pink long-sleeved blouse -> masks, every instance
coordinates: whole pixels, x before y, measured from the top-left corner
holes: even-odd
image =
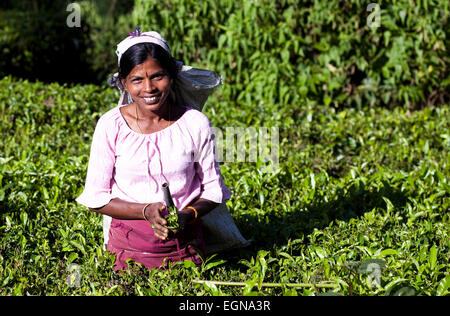
[[[101,116],[96,126],[92,141],[86,181],[84,190],[76,201],[90,208],[97,208],[108,204],[111,199],[116,198],[132,202],[144,203],[163,202],[163,196],[161,187],[164,182],[168,183],[176,206],[181,209],[194,199],[198,197],[207,199],[217,203],[221,203],[230,197],[231,193],[223,182],[219,165],[215,158],[215,144],[211,125],[207,117],[197,110],[190,108],[175,122],[163,130],[150,134],[140,134],[130,129],[117,106]]]
[[[204,198],[221,204],[230,197],[231,193],[222,180],[219,165],[215,158],[215,143],[210,122],[204,114],[189,107],[178,120],[163,130],[150,134],[135,133],[127,124],[120,111],[119,105],[101,116],[97,123],[92,141],[85,188],[76,201],[89,208],[98,208],[108,204],[111,199],[116,198],[131,202],[146,203],[163,202],[162,183],[168,183],[175,205],[181,210],[196,198]],[[116,268],[123,268],[127,258],[132,258],[150,267],[158,266],[168,256],[173,257],[176,250],[178,260],[189,258],[196,262],[200,260],[198,255],[194,254],[192,247],[187,245],[180,251],[178,243],[168,242],[162,243],[154,236],[149,224],[143,220],[119,220],[103,215],[104,246],[117,255]],[[172,247],[173,253],[168,253]],[[134,234],[130,231],[142,233]]]

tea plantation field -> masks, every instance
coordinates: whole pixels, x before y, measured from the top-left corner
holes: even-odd
[[[73,201],[83,191],[91,138],[97,119],[116,104],[119,93],[109,88],[91,85],[65,85],[36,83],[4,77],[0,84],[0,295],[260,295],[449,295],[450,239],[449,231],[450,107],[446,105],[410,111],[405,106],[388,109],[382,107],[336,108],[312,102],[292,104],[279,109],[275,103],[255,109],[251,102],[239,107],[222,99],[220,90],[209,100],[204,110],[214,127],[278,126],[280,147],[279,168],[271,171],[263,168],[266,162],[224,162],[221,167],[224,181],[234,194],[227,204],[241,232],[252,244],[245,248],[207,257],[199,268],[188,262],[177,264],[167,270],[147,270],[134,263],[130,270],[117,273],[112,270],[114,257],[102,249],[102,217]],[[200,281],[221,281],[225,284]]]

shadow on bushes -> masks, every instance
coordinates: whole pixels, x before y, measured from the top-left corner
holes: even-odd
[[[248,214],[241,214],[236,219],[236,223],[240,229],[244,237],[252,240],[252,244],[246,248],[231,251],[223,254],[231,259],[234,256],[238,255],[237,260],[254,256],[261,249],[266,249],[277,248],[287,244],[288,240],[303,239],[304,243],[309,244],[308,235],[312,233],[315,229],[322,229],[326,227],[333,221],[348,221],[353,218],[358,218],[364,215],[364,213],[377,209],[381,212],[385,212],[388,207],[383,197],[391,201],[395,210],[405,206],[409,197],[397,188],[392,186],[389,182],[383,180],[383,186],[376,190],[367,189],[362,183],[352,183],[345,194],[343,189],[339,189],[334,200],[326,202],[323,196],[315,196],[309,204],[305,205],[304,210],[296,210],[281,216],[279,215],[269,214],[262,220],[255,216]]]

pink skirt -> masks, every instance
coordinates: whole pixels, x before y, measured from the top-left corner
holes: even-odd
[[[142,264],[149,269],[168,266],[169,262],[175,262],[189,260],[197,264],[201,264],[202,260],[198,252],[205,253],[204,243],[200,221],[186,228],[181,237],[173,237],[163,241],[155,236],[153,230],[148,221],[142,220],[120,220],[112,218],[107,249],[111,253],[116,255],[114,270],[120,270],[128,268],[127,259],[131,259],[134,261]]]

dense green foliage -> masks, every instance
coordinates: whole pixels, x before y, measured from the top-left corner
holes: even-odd
[[[382,2],[378,28],[366,25],[375,16],[366,9],[371,1],[213,0],[209,1],[177,0],[165,1],[139,0],[131,1],[78,1],[81,7],[81,28],[66,27],[68,1],[7,1],[0,4],[0,135],[0,295],[255,295],[318,295],[334,293],[349,295],[450,295],[449,180],[450,117],[448,40],[450,27],[448,2],[433,0],[403,0]],[[145,30],[158,30],[169,42],[174,57],[190,65],[214,69],[224,77],[224,85],[209,100],[204,110],[215,127],[278,127],[280,147],[279,169],[266,169],[268,162],[224,162],[221,168],[224,180],[234,196],[226,203],[244,236],[253,241],[249,247],[205,258],[200,268],[187,261],[167,270],[147,270],[132,262],[132,269],[118,273],[112,272],[114,257],[102,249],[102,217],[77,204],[74,199],[83,191],[91,138],[97,119],[118,102],[118,92],[102,85],[45,84],[41,81],[80,82],[103,82],[116,68],[115,46],[137,24]],[[244,282],[244,286],[216,285],[195,280]],[[6,76],[11,73],[34,81],[21,80]]]
[[[73,1],[67,0],[17,0],[15,1],[1,1],[0,6],[0,68],[0,77],[11,74],[17,77],[48,82],[83,83],[100,83],[105,81],[108,75],[116,71],[117,59],[114,52],[114,48],[118,41],[117,35],[124,36],[132,27],[130,16],[133,6],[133,0],[112,1],[108,0]],[[76,11],[68,5],[74,3],[80,6],[80,26],[69,27],[66,20],[73,21],[71,15]]]
[[[330,106],[305,103],[295,109],[296,114],[279,122],[280,140],[280,168],[272,172],[262,172],[263,162],[225,162],[222,166],[223,179],[234,194],[227,204],[244,236],[254,241],[248,248],[206,258],[202,266],[196,267],[189,262],[178,264],[167,270],[146,270],[134,264],[132,269],[121,273],[112,272],[113,257],[102,249],[102,225],[100,216],[77,204],[74,200],[83,189],[93,129],[99,116],[117,103],[118,92],[94,85],[76,86],[36,83],[4,77],[0,82],[0,236],[0,295],[96,295],[100,294],[117,295],[248,295],[315,295],[332,292],[347,295],[449,295],[449,187],[450,107],[446,105],[414,111],[401,107],[391,110],[380,108],[345,109],[338,111]],[[205,111],[214,126],[244,125],[256,106],[252,103],[237,104],[222,101],[225,86],[208,101]],[[264,110],[272,115],[255,114],[258,124],[272,124],[279,106],[269,105]],[[246,282],[242,287],[194,283],[195,279]],[[316,283],[317,287],[293,288],[287,283]],[[334,289],[319,287],[327,281],[337,285]],[[375,263],[381,273],[375,274],[368,268]],[[281,287],[264,287],[266,282],[279,283]],[[79,276],[79,284],[70,280]]]
[[[102,83],[116,70],[115,45],[139,24],[143,29],[159,31],[170,43],[174,56],[186,63],[213,68],[223,76],[228,84],[222,95],[240,107],[246,103],[253,103],[261,114],[266,115],[266,105],[277,104],[280,115],[275,119],[295,114],[296,108],[289,106],[309,100],[339,108],[344,107],[383,106],[392,108],[398,105],[416,109],[428,105],[449,104],[449,56],[448,52],[449,30],[449,1],[429,0],[382,1],[379,10],[368,11],[369,1],[354,0],[344,1],[251,0],[247,1],[221,0],[199,1],[187,0],[139,0],[131,1],[89,0],[79,1],[81,26],[72,28],[66,26],[66,19],[70,13],[66,9],[69,0],[3,1],[0,7],[0,76],[11,74],[21,77],[49,81]],[[373,25],[376,11],[380,14],[379,27]]]
[[[411,107],[448,103],[449,97],[449,56],[448,51],[449,29],[449,3],[436,0],[414,1],[406,0],[380,2],[380,27],[369,27],[375,18],[367,8],[372,1],[353,0],[349,1],[299,1],[295,0],[241,1],[226,0],[197,2],[188,0],[160,1],[136,0],[133,15],[134,23],[144,28],[157,30],[165,36],[172,47],[173,54],[186,62],[196,61],[198,65],[208,65],[216,69],[229,84],[223,93],[241,107],[246,103],[252,103],[264,114],[267,105],[277,104],[280,111],[293,112],[291,104],[298,104],[307,99],[335,107],[387,106],[405,105]]]

